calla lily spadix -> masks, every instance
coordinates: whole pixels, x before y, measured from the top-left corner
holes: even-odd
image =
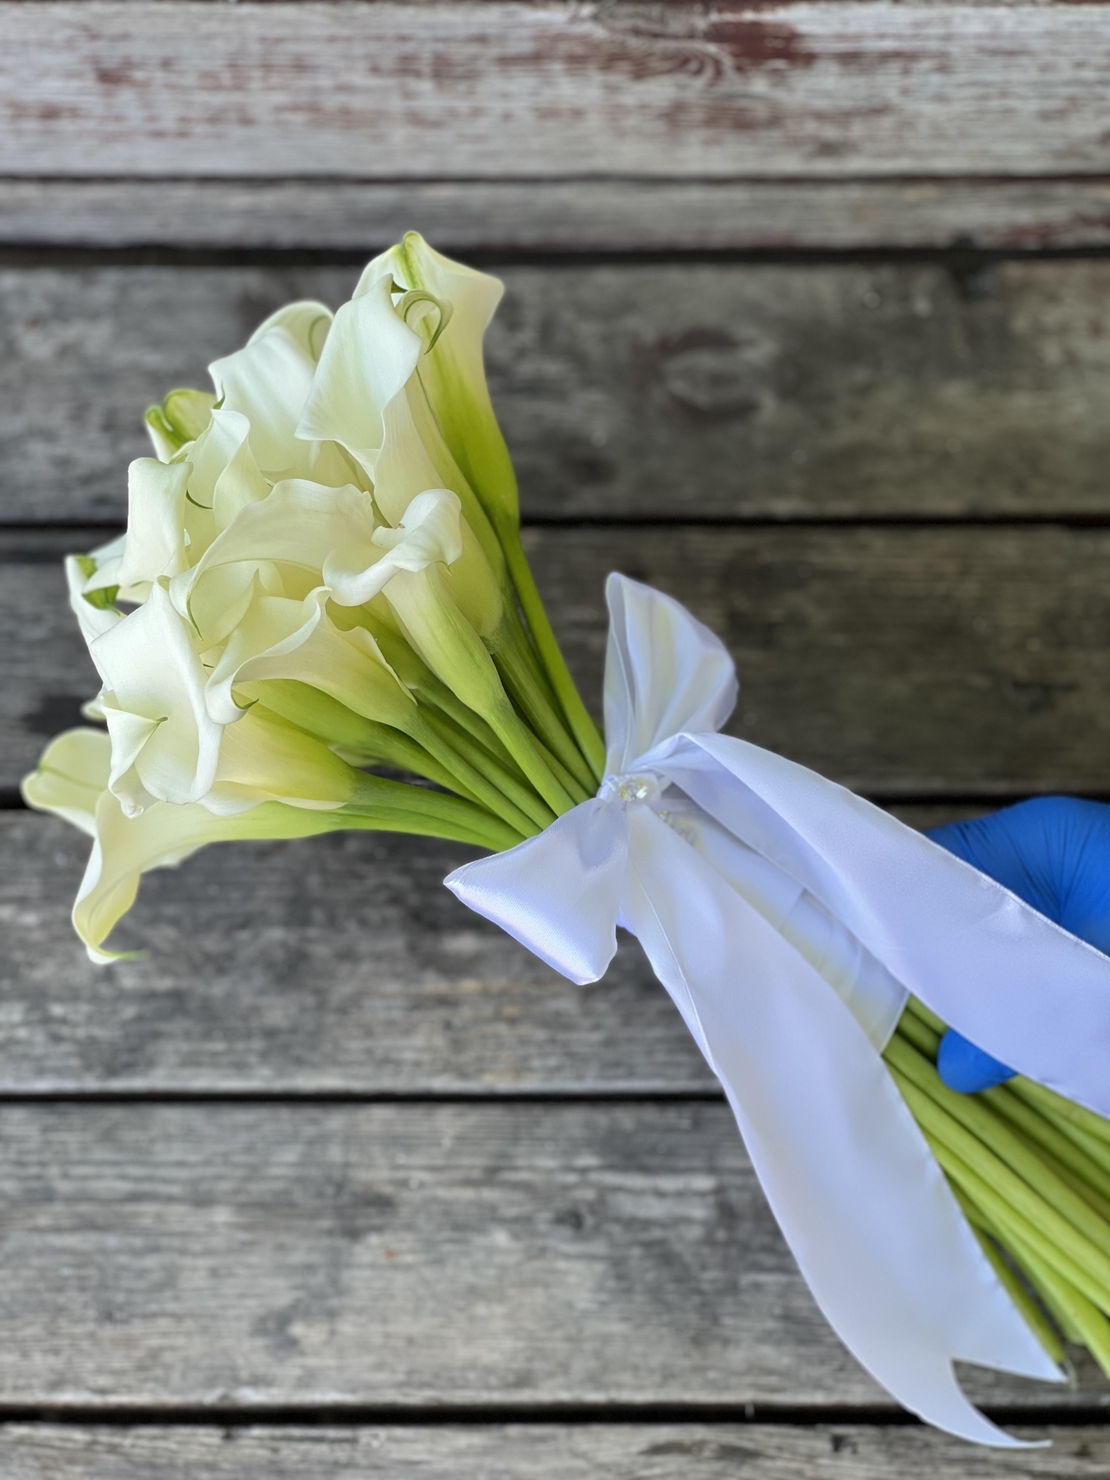
[[[1110,1105],[1103,1064],[1110,1047],[1110,963],[935,845],[810,771],[718,733],[736,697],[735,672],[720,642],[669,598],[614,575],[605,693],[607,750],[560,653],[522,547],[516,479],[486,386],[482,339],[503,292],[497,280],[446,259],[412,234],[368,264],[347,304],[293,303],[269,317],[242,348],[210,365],[212,389],[174,389],[145,414],[154,452],[128,469],[126,533],[65,563],[68,598],[100,682],[83,710],[90,726],[58,735],[22,787],[28,805],[61,817],[93,840],[72,920],[94,962],[119,960],[109,936],[135,901],[141,876],[220,841],[306,837],[343,828],[387,830],[453,839],[491,853],[451,875],[450,888],[575,982],[598,979],[612,958],[618,923],[635,932],[728,1096],[771,1204],[823,1311],[858,1359],[903,1403],[940,1427],[989,1444],[1012,1442],[970,1406],[952,1375],[955,1358],[1051,1379],[1067,1339],[1084,1343],[1110,1372]],[[1025,1075],[977,1097],[953,1094],[934,1068],[944,1021]],[[1037,996],[1041,980],[1058,982],[1059,1011]]]

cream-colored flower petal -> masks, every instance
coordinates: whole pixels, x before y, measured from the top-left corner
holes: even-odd
[[[322,583],[321,574],[325,560],[335,549],[344,549],[356,567],[362,568],[380,558],[380,550],[372,542],[374,522],[370,496],[352,485],[334,489],[300,480],[287,480],[276,485],[266,499],[242,509],[232,524],[216,539],[185,582],[175,583],[172,593],[177,610],[188,613],[207,647],[224,639],[242,617],[257,574],[268,590],[275,593],[287,573],[302,573],[295,593],[298,597]],[[266,571],[279,572],[277,582],[267,576]]]
[[[402,391],[415,369],[423,346],[420,337],[406,326],[394,311],[388,280],[383,280],[360,298],[343,305],[336,314],[296,430],[302,439],[333,440],[348,450],[376,480],[375,468],[385,437],[382,412]]]
[[[112,763],[107,783],[108,788],[118,797],[128,815],[137,815],[156,800],[141,781],[136,765],[142,751],[163,720],[147,718],[118,707],[112,694],[106,691],[101,697],[101,705],[112,750]]]
[[[189,524],[190,539],[189,564],[196,564],[213,537],[230,524],[240,509],[267,496],[270,486],[259,469],[250,442],[251,427],[246,415],[224,407],[213,411],[208,427],[187,450],[193,469],[188,485],[189,516],[193,510],[209,512],[210,517],[203,528],[207,538],[200,539],[201,530]]]
[[[153,443],[156,455],[160,461],[169,462],[182,447],[198,438],[206,426],[216,400],[210,393],[188,388],[180,388],[169,392],[160,405],[151,406],[146,411],[144,420]]]
[[[169,465],[151,458],[141,458],[131,463],[128,472],[128,521],[123,557],[114,576],[125,598],[136,588],[143,593],[162,576],[172,577],[187,567],[184,521],[185,495],[192,467],[189,461]]]
[[[429,489],[417,495],[405,511],[399,528],[378,527],[372,537],[374,545],[383,552],[374,563],[361,563],[362,552],[339,546],[324,560],[323,575],[337,603],[346,606],[359,606],[379,595],[398,571],[419,571],[436,562],[449,563],[459,558],[463,550],[459,499],[455,494],[443,489]]]
[[[118,572],[126,547],[126,533],[122,533],[78,559],[87,574],[82,593],[103,604],[103,599],[97,594],[109,592],[118,587]]]
[[[21,793],[28,806],[57,815],[90,836],[95,836],[95,814],[98,798],[107,785],[111,764],[112,741],[103,729],[76,728],[62,733],[52,740],[40,759],[37,769],[23,780]]]
[[[293,304],[280,311],[258,329],[244,348],[208,366],[222,406],[247,416],[251,430],[251,446],[261,468],[272,477],[281,477],[300,467],[305,453],[294,433],[310,391],[316,367],[312,324],[329,321],[329,311],[321,304]]]
[[[328,335],[333,317],[332,311],[323,303],[313,300],[298,300],[282,306],[261,323],[249,337],[248,346],[254,345],[274,329],[282,329],[290,333],[309,357],[315,362],[319,360]]]
[[[281,801],[293,806],[318,811],[336,810],[351,799],[353,769],[320,741],[255,705],[225,732],[216,781],[202,803],[207,810],[219,815],[232,816],[269,801]]]
[[[142,874],[156,868],[175,866],[208,843],[237,839],[305,837],[334,828],[334,812],[287,806],[272,801],[232,816],[219,816],[199,805],[154,804],[137,817],[125,816],[117,799],[105,789],[98,799],[95,818],[96,838],[73,910],[73,923],[94,962],[104,964],[120,958],[102,947],[114,927],[135,901]]]
[[[397,284],[428,294],[449,307],[450,313],[441,321],[437,338],[420,360],[417,373],[451,453],[495,525],[505,523],[514,527],[519,521],[517,485],[511,461],[491,403],[484,369],[483,336],[504,291],[499,280],[457,263],[434,251],[417,233],[407,233],[401,243],[368,265],[354,295],[379,292],[383,271],[388,271]],[[420,316],[424,312],[420,299],[413,294],[411,311]]]
[[[163,584],[156,583],[146,603],[95,640],[91,649],[115,709],[155,723],[137,753],[131,752],[139,727],[121,730],[120,755],[113,754],[114,791],[126,805],[137,806],[141,800],[140,786],[154,798],[179,803],[199,801],[214,781],[222,729],[209,718],[204,700],[205,673],[190,628],[174,607]],[[137,776],[126,782],[115,762],[128,756]]]
[[[64,564],[70,607],[76,617],[80,631],[90,650],[95,640],[122,620],[122,614],[112,605],[107,602],[107,596],[101,598],[91,591],[92,601],[86,594],[87,583],[97,575],[92,556],[68,556]]]
[[[211,715],[222,723],[230,723],[242,713],[233,697],[236,685],[276,679],[295,679],[327,694],[355,712],[385,723],[403,726],[411,717],[414,700],[382,655],[374,638],[360,626],[340,632],[327,616],[328,589],[320,587],[299,603],[257,595],[246,617],[235,630],[209,681],[207,695]]]
[[[504,613],[502,590],[481,546],[468,523],[464,520],[461,526],[463,551],[444,573],[444,580],[457,605],[483,639],[492,639],[501,626]]]

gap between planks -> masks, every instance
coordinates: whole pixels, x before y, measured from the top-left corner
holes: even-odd
[[[774,1416],[743,1423],[644,1421],[635,1425],[514,1422],[502,1425],[447,1423],[426,1429],[393,1421],[364,1427],[325,1419],[276,1428],[271,1420],[244,1426],[233,1416],[225,1423],[211,1416],[191,1426],[168,1417],[164,1423],[0,1425],[0,1461],[13,1480],[173,1480],[202,1473],[209,1480],[366,1480],[403,1474],[430,1480],[646,1480],[743,1474],[747,1480],[873,1480],[880,1475],[915,1475],[938,1470],[970,1480],[1000,1480],[1015,1473],[1012,1453],[978,1449],[894,1418],[872,1426],[858,1416],[827,1416],[804,1429],[777,1422]],[[1110,1449],[1110,1432],[1103,1418],[1089,1425],[1064,1423],[1047,1430],[1054,1447],[1022,1453],[1019,1470],[1031,1480],[1104,1480]],[[1035,1440],[1046,1436],[1041,1429],[1020,1436]]]
[[[383,248],[407,230],[419,230],[446,251],[486,254],[624,253],[634,257],[661,252],[809,252],[980,250],[1019,252],[1110,248],[1110,180],[1057,176],[1023,179],[666,180],[598,179],[499,180],[185,179],[0,179],[0,247],[29,249],[235,251],[361,253]]]

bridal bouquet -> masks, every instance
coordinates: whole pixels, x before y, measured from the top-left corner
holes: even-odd
[[[954,1359],[1056,1380],[1066,1340],[1084,1343],[1110,1373],[1110,961],[923,836],[803,767],[719,732],[736,700],[734,669],[721,643],[668,596],[611,575],[604,743],[575,687],[550,628],[521,545],[515,476],[486,391],[481,342],[502,287],[409,237],[368,265],[351,299],[334,314],[317,302],[292,303],[262,324],[244,348],[210,366],[214,393],[177,389],[146,414],[157,456],[131,464],[127,533],[66,565],[71,604],[102,682],[83,727],[57,737],[23,787],[27,802],[80,826],[94,841],[72,918],[94,961],[113,960],[105,944],[147,872],[222,839],[298,837],[352,827],[461,839],[488,853],[447,878],[455,894],[577,983],[600,979],[615,951],[618,923],[636,935],[726,1092],[772,1209],[822,1311],[857,1358],[901,1402],[941,1428],[988,1443],[1013,1443],[966,1402],[952,1373]],[[942,1083],[934,1063],[946,1023],[1020,1073],[984,1094],[960,1095]]]

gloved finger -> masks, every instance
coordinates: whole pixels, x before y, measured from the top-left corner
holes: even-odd
[[[938,1052],[937,1068],[942,1081],[951,1089],[964,1094],[975,1093],[995,1086],[1014,1076],[1014,1072],[1001,1062],[974,1045],[955,1030],[950,1028],[942,1037]]]
[[[1110,805],[1082,799],[1057,796],[1031,799],[986,816],[930,830],[932,840],[1004,885],[1035,909],[1100,950],[1110,953]],[[951,1031],[943,1038],[937,1067],[945,1084],[964,1092],[973,1092],[1011,1077],[1007,1069]]]

